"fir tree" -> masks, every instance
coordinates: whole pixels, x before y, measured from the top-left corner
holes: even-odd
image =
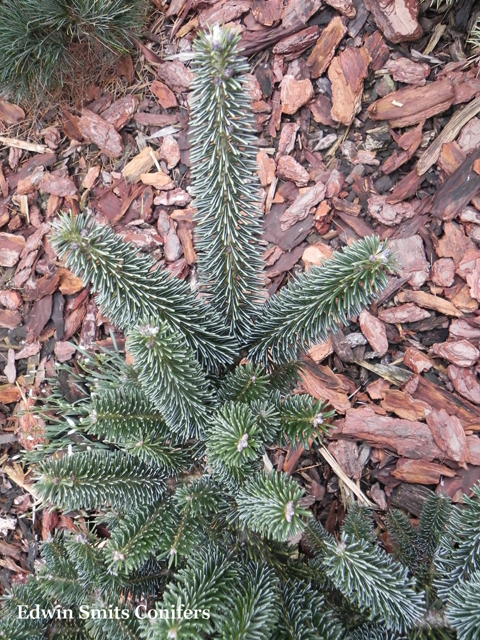
[[[280,429],[284,440],[296,446],[300,444],[306,448],[309,446],[309,441],[319,433],[328,433],[328,429],[329,421],[335,416],[335,412],[327,409],[328,404],[321,401],[315,401],[312,397],[307,394],[297,394],[295,395],[287,395],[284,399],[279,401],[278,406],[281,423]]]
[[[464,640],[478,640],[480,637],[479,612],[480,608],[480,572],[476,571],[467,582],[462,582],[458,583],[449,598],[449,604],[447,617],[451,625],[458,632],[458,637]]]
[[[281,541],[285,541],[290,537],[302,531],[303,527],[302,516],[308,518],[311,514],[299,505],[303,492],[297,484],[282,474],[275,474],[268,476],[262,474],[251,479],[242,489],[237,496],[238,511],[241,522],[264,535],[269,536]]]
[[[164,477],[159,471],[146,466],[137,460],[122,455],[118,452],[95,452],[69,454],[61,459],[53,459],[39,465],[38,471],[39,475],[36,487],[41,497],[65,510],[69,510],[77,508],[94,509],[100,506],[120,506],[128,499],[132,505],[150,504],[165,494]]]
[[[334,613],[326,605],[324,597],[312,584],[294,580],[292,580],[284,584],[280,592],[280,608],[277,640],[340,640],[344,635],[342,626],[336,618]]]
[[[237,591],[231,608],[225,617],[219,630],[221,636],[227,640],[268,640],[276,627],[278,612],[277,600],[278,594],[277,579],[273,570],[268,567],[249,563],[241,570],[241,586]]]
[[[193,176],[198,208],[200,263],[206,302],[186,283],[175,278],[90,215],[61,215],[54,225],[53,244],[60,258],[93,289],[102,312],[127,335],[128,365],[120,351],[86,353],[80,350],[74,364],[61,366],[54,390],[40,408],[48,439],[36,452],[26,454],[36,473],[35,491],[43,507],[75,511],[75,531],[61,533],[42,546],[44,567],[5,597],[1,635],[5,639],[70,637],[112,640],[121,638],[243,640],[350,640],[360,638],[421,638],[423,633],[457,630],[458,640],[473,640],[478,578],[479,494],[454,511],[443,497],[427,504],[417,529],[398,513],[389,522],[398,547],[396,560],[383,549],[369,513],[358,507],[350,508],[339,541],[325,530],[304,505],[304,490],[295,478],[271,469],[270,448],[286,445],[307,447],[322,438],[335,414],[324,401],[294,391],[300,365],[297,358],[310,344],[369,305],[385,286],[393,261],[383,243],[374,237],[359,241],[292,282],[262,307],[257,185],[253,166],[250,111],[245,91],[246,62],[237,56],[238,37],[219,27],[202,36],[196,46],[192,140]],[[22,620],[15,618],[17,603],[38,603],[44,607],[121,606],[128,612],[128,619]],[[234,366],[241,359],[240,345],[249,345],[250,361]],[[180,610],[193,615],[169,615]],[[199,112],[206,105],[206,121]]]
[[[399,560],[416,576],[418,584],[423,587],[431,585],[435,571],[434,564],[435,554],[444,535],[451,513],[451,506],[450,499],[446,496],[433,494],[426,501],[421,515],[418,530],[413,526],[406,516],[397,510],[392,510],[387,517],[387,522],[395,543],[395,552]]]
[[[327,546],[328,557],[323,560],[325,573],[342,594],[362,609],[369,609],[373,618],[382,618],[387,629],[395,631],[404,631],[418,624],[424,611],[424,597],[415,593],[413,581],[408,577],[408,571],[399,564],[394,563],[382,549],[364,540],[344,535],[340,543]]]
[[[248,402],[265,399],[269,396],[269,387],[271,384],[271,376],[267,374],[263,368],[248,363],[243,366],[239,366],[232,372],[228,373],[222,381],[219,390],[219,396],[224,401]]]
[[[165,323],[143,324],[129,331],[127,346],[140,372],[139,381],[146,394],[162,414],[167,425],[173,430],[188,433],[197,432],[205,426],[210,407],[213,403],[213,398],[204,373],[195,358],[195,354],[173,330]]]
[[[446,596],[449,590],[464,581],[468,581],[475,572],[480,569],[480,532],[478,525],[480,518],[480,487],[478,483],[473,489],[473,497],[464,497],[465,509],[458,508],[454,509],[447,527],[448,536],[443,536],[438,558],[438,565],[444,570],[446,577],[438,581],[439,593]]]
[[[228,337],[228,332],[219,316],[193,294],[187,283],[170,275],[168,271],[155,269],[155,264],[151,257],[145,255],[139,256],[130,243],[125,242],[108,227],[94,223],[91,215],[63,215],[54,223],[52,243],[60,257],[64,258],[66,265],[97,293],[97,302],[104,313],[121,329],[129,329],[152,318],[167,319],[173,329],[182,334],[204,363],[213,366],[230,363],[235,353],[235,342]]]
[[[298,353],[310,346],[313,342],[326,339],[330,330],[335,330],[340,323],[348,324],[348,318],[357,315],[383,291],[388,281],[386,273],[394,264],[385,242],[381,242],[378,237],[368,237],[335,254],[336,255],[321,266],[312,266],[310,272],[303,274],[282,290],[280,294],[271,299],[262,311],[253,331],[253,339],[255,343],[249,354],[252,358],[265,364],[269,362],[280,363],[297,358]]]
[[[192,618],[169,619],[157,616],[154,623],[143,627],[143,637],[147,640],[159,640],[167,637],[188,640],[195,640],[201,635],[213,634],[216,628],[222,625],[226,612],[223,608],[226,592],[234,587],[239,578],[238,566],[232,559],[213,546],[198,554],[190,556],[187,566],[179,571],[174,582],[169,583],[162,601],[156,605],[157,611],[168,611],[179,608],[187,609],[191,611],[201,611],[216,612],[212,616],[204,617],[203,615]]]
[[[195,44],[196,58],[193,64],[195,79],[191,97],[192,120],[190,128],[192,174],[197,212],[195,218],[197,222],[196,234],[200,276],[212,305],[234,333],[244,340],[248,334],[252,318],[261,302],[262,281],[261,276],[262,265],[260,240],[262,231],[259,208],[259,181],[256,175],[254,120],[251,111],[246,76],[249,68],[246,60],[238,55],[239,34],[221,28],[217,25],[209,32],[201,34]]]
[[[207,430],[207,452],[209,463],[224,480],[240,481],[251,475],[254,469],[254,465],[263,454],[266,442],[270,441],[268,434],[264,432],[251,407],[245,404],[230,402],[224,405],[215,417],[213,425]]]

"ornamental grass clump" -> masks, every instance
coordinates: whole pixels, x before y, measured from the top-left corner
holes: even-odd
[[[68,77],[70,83],[86,61],[96,59],[100,64],[110,56],[124,53],[132,46],[134,37],[138,36],[146,20],[148,0],[3,0],[0,5],[0,90],[6,91],[16,98],[41,98],[44,94],[61,86]]]
[[[474,608],[462,600],[464,594],[478,602],[480,488],[462,510],[436,494],[428,500],[418,529],[400,513],[393,513],[388,525],[397,544],[395,557],[386,553],[379,542],[370,512],[355,505],[349,509],[339,540],[327,533],[305,505],[303,488],[294,478],[274,470],[267,453],[272,446],[315,447],[336,415],[325,403],[295,389],[307,347],[369,305],[385,288],[394,265],[385,244],[375,237],[358,241],[285,286],[279,295],[266,302],[262,274],[259,200],[253,155],[254,129],[244,74],[248,65],[237,53],[239,35],[217,26],[196,40],[191,135],[201,296],[106,227],[97,223],[92,214],[62,214],[54,224],[52,243],[59,257],[94,293],[102,314],[126,334],[126,358],[118,349],[79,350],[74,364],[61,365],[51,395],[44,401],[45,441],[24,456],[35,472],[34,491],[45,507],[74,513],[70,532],[61,532],[42,544],[39,571],[4,597],[0,637],[6,640],[65,638],[97,640],[199,640],[335,640],[439,637],[475,640]],[[47,617],[17,616],[39,605]]]

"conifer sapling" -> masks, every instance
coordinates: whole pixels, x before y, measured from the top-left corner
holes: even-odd
[[[254,147],[253,116],[246,87],[248,66],[238,51],[239,36],[217,26],[196,41],[190,136],[193,186],[196,196],[200,283],[207,302],[189,284],[174,277],[89,214],[62,214],[54,224],[52,243],[61,260],[92,289],[103,314],[127,336],[128,366],[119,355],[89,356],[80,350],[75,365],[62,367],[57,390],[44,404],[49,438],[38,457],[36,491],[45,506],[77,511],[74,532],[60,534],[42,547],[46,567],[6,598],[3,639],[60,637],[157,640],[209,638],[223,640],[350,640],[358,629],[375,627],[393,634],[422,625],[426,606],[422,586],[415,583],[412,569],[394,560],[379,547],[367,513],[356,511],[348,518],[339,543],[321,527],[303,501],[305,492],[296,479],[271,468],[269,451],[277,446],[309,447],[322,438],[335,414],[324,401],[294,391],[298,357],[308,346],[369,305],[386,285],[393,262],[383,242],[373,237],[359,241],[290,283],[265,305],[263,301],[261,230]],[[18,601],[66,607],[122,605],[129,613],[127,621],[109,619],[66,621],[22,621],[12,615]],[[470,612],[456,604],[451,623],[469,630]],[[310,561],[292,543],[307,530],[313,549]],[[421,544],[430,563],[439,538],[422,534]],[[208,611],[206,616],[163,616],[176,609]],[[154,609],[151,616],[137,617],[132,612],[146,602]],[[444,561],[457,566],[460,558],[448,546]],[[238,364],[241,346],[249,347],[249,362]],[[477,573],[467,574],[473,589]],[[73,425],[61,426],[65,415]],[[426,518],[440,526],[443,519]],[[460,640],[474,640],[467,632]]]
[[[237,51],[240,35],[216,25],[211,31],[200,34],[195,44],[196,57],[192,67],[195,77],[191,98],[191,123],[190,128],[192,175],[197,213],[196,243],[200,276],[211,303],[234,334],[245,340],[253,317],[262,300],[261,224],[259,206],[259,182],[256,172],[256,153],[253,115],[251,110],[246,73],[249,69],[247,61],[239,56]]]

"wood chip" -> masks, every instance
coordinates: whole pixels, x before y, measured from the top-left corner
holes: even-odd
[[[462,396],[475,404],[480,404],[480,385],[478,381],[478,377],[472,369],[457,366],[452,364],[448,366],[447,371],[449,377],[456,391]]]
[[[168,262],[174,262],[179,259],[182,255],[183,251],[181,243],[179,238],[177,234],[171,231],[164,239],[164,250],[165,260]]]
[[[280,97],[282,112],[291,115],[295,114],[299,109],[313,98],[314,92],[311,81],[307,78],[302,80],[297,80],[293,75],[285,75],[282,80]]]
[[[35,302],[32,308],[26,327],[27,331],[32,333],[35,338],[38,338],[51,316],[52,308],[52,296],[48,295]]]
[[[81,277],[74,276],[72,272],[65,268],[61,268],[59,271],[60,281],[59,288],[62,294],[67,295],[72,295],[79,292],[84,288],[84,284]]]
[[[407,58],[401,57],[403,58],[392,59],[387,62],[386,65],[387,70],[391,73],[394,80],[403,83],[418,86],[424,86],[426,83],[426,79],[430,72],[430,66],[425,63],[417,63],[412,61]]]
[[[462,151],[466,154],[477,149],[480,143],[480,120],[478,117],[474,117],[461,129],[458,141],[458,145]],[[469,116],[471,111],[476,111],[476,107],[480,98],[475,100],[458,113],[461,114],[466,110]]]
[[[19,312],[11,310],[5,309],[0,309],[0,328],[13,329],[21,324],[22,318]]]
[[[15,357],[16,360],[26,359],[37,354],[41,351],[41,344],[38,340],[34,342],[26,345],[19,351],[17,353]]]
[[[455,266],[454,261],[450,258],[441,258],[432,264],[431,275],[432,282],[440,287],[449,287],[453,284],[455,276]]]
[[[326,4],[332,7],[338,11],[347,18],[351,19],[355,18],[356,14],[356,8],[353,0],[326,0]]]
[[[167,61],[157,66],[157,76],[167,84],[170,89],[176,93],[180,93],[188,90],[193,79],[193,73],[179,60],[175,60],[171,61]]]
[[[45,431],[46,425],[44,420],[39,416],[33,412],[33,408],[35,400],[32,397],[27,400],[20,403],[20,409],[18,422],[19,426],[17,433],[18,440],[22,447],[27,450],[33,450],[36,446],[45,442]]]
[[[384,322],[391,324],[397,324],[420,321],[430,317],[430,313],[423,309],[412,303],[408,303],[397,307],[393,307],[379,311],[378,318]]]
[[[476,434],[471,436],[467,436],[466,440],[467,440],[468,453],[467,454],[467,462],[468,462],[474,465],[480,466],[480,439]]]
[[[18,124],[25,119],[25,113],[23,109],[19,106],[11,103],[4,100],[0,100],[0,120],[4,123],[8,125],[13,125]]]
[[[346,390],[340,379],[327,367],[318,365],[314,371],[307,369],[301,373],[302,388],[307,393],[318,399],[326,400],[340,413],[345,413],[351,406]]]
[[[423,420],[431,411],[431,407],[422,401],[414,399],[411,395],[403,391],[390,389],[386,391],[385,396],[381,404],[382,407],[387,411],[395,413],[399,417],[410,421]]]
[[[381,488],[378,482],[371,486],[369,494],[373,500],[382,511],[387,511],[388,505],[385,493]]]
[[[473,167],[475,162],[480,156],[480,149],[478,149],[465,159],[465,160],[451,176],[449,176],[436,192],[434,199],[432,211],[432,215],[446,221],[454,219],[468,204],[472,199],[480,190],[480,176],[474,171]]]
[[[471,297],[479,301],[480,301],[480,252],[472,250],[466,252],[465,256],[461,260],[456,271],[467,283],[469,285]]]
[[[479,306],[478,302],[470,296],[470,293],[468,285],[464,285],[458,284],[449,289],[444,290],[445,297],[449,298],[454,305],[463,313],[467,314],[475,312]]]
[[[154,205],[173,206],[184,206],[189,204],[192,200],[192,196],[187,192],[179,188],[174,189],[174,190],[162,193],[162,194],[154,198]]]
[[[354,117],[360,112],[364,81],[368,74],[368,69],[371,58],[366,48],[346,47],[331,63],[328,70],[328,76],[332,84],[332,110],[331,115],[333,119],[347,126],[352,124]]]
[[[368,210],[370,215],[386,226],[395,226],[407,219],[411,218],[415,215],[415,211],[410,203],[404,202],[396,204],[389,204],[387,200],[387,196],[375,195],[368,199]]]
[[[395,136],[396,141],[403,151],[399,152],[396,150],[386,159],[382,166],[382,170],[386,175],[396,170],[406,162],[412,158],[422,141],[422,131],[424,123],[422,120],[418,126],[403,134],[398,138]],[[391,199],[387,197],[387,202],[391,202]],[[417,176],[416,172],[413,172],[413,176]],[[399,183],[397,186],[398,190],[400,188]]]
[[[371,68],[373,71],[377,71],[383,68],[387,60],[389,60],[390,55],[390,51],[379,31],[374,31],[365,41],[365,46],[372,59]],[[349,25],[349,33],[350,35],[351,22]]]
[[[420,6],[418,0],[398,0],[393,4],[387,0],[365,0],[365,6],[373,15],[378,28],[382,31],[387,39],[394,43],[407,42],[417,41],[423,34],[422,28],[418,21],[418,15]]]
[[[459,265],[469,251],[475,251],[475,245],[465,234],[462,226],[450,221],[444,224],[444,234],[441,239],[437,241],[435,249],[438,255],[443,258],[452,258],[455,264]]]
[[[150,88],[152,92],[155,96],[160,104],[164,109],[173,108],[177,107],[178,105],[175,95],[165,84],[158,81],[159,80],[154,80],[151,85]]]
[[[279,157],[276,173],[277,177],[286,181],[291,180],[299,187],[307,186],[309,179],[309,174],[295,159],[287,155]]]
[[[251,2],[248,0],[227,0],[221,3],[217,3],[205,9],[198,14],[198,19],[200,27],[204,30],[208,25],[212,26],[216,24],[226,24],[235,20],[251,9]]]
[[[325,194],[325,186],[322,182],[318,182],[315,186],[305,189],[304,193],[300,194],[288,208],[284,212],[280,217],[280,227],[282,231],[286,231],[292,227],[298,222],[305,219],[309,213],[311,208],[318,204],[323,198]]]
[[[431,145],[422,155],[418,161],[416,168],[418,175],[423,175],[433,166],[438,159],[442,150],[444,144],[453,142],[466,123],[470,121],[476,114],[480,112],[480,97],[474,100],[465,107],[454,114],[448,123],[442,130]]]
[[[471,423],[480,421],[480,409],[474,405],[455,394],[450,392],[443,386],[436,384],[427,378],[422,376],[418,376],[416,389],[410,392],[412,396],[425,402],[435,410],[439,411],[445,409],[449,415],[455,415],[460,419],[465,429]],[[470,369],[457,368],[463,372],[470,372]],[[448,367],[454,367],[457,369],[453,364]]]
[[[331,117],[332,104],[329,98],[323,94],[318,94],[313,102],[309,106],[313,116],[315,122],[328,126],[334,127],[339,125]]]
[[[462,463],[465,462],[468,456],[468,448],[465,433],[462,424],[456,416],[451,416],[444,410],[431,412],[426,418],[427,423],[431,430],[436,443],[445,453],[448,459]]]
[[[316,41],[320,30],[318,25],[314,25],[284,38],[273,47],[272,52],[275,55],[288,56],[287,60],[292,57],[292,54],[296,54],[295,57],[313,45]]]
[[[102,118],[88,109],[83,109],[82,114],[78,122],[78,127],[84,139],[88,142],[95,144],[103,152],[111,158],[118,158],[122,156],[124,152],[124,147],[122,139],[113,125],[107,122]]]
[[[259,169],[258,171],[261,184],[264,187],[270,185],[275,177],[276,167],[275,161],[263,150],[260,150],[257,155],[257,162]]]
[[[22,549],[19,542],[11,544],[4,540],[0,540],[0,554],[3,556],[7,556],[19,561],[22,556]],[[0,530],[5,537],[8,533],[9,527],[0,526]],[[14,521],[12,530],[15,530],[16,526],[16,518],[11,519]]]
[[[25,247],[25,241],[23,236],[6,233],[0,233],[0,266],[9,267],[16,265],[20,258],[20,256]]]
[[[102,111],[102,119],[113,126],[118,131],[122,129],[132,118],[138,107],[138,99],[133,95],[126,95],[112,103],[106,110]]]
[[[347,440],[338,440],[340,441],[331,442],[328,446],[328,450],[335,458],[348,477],[358,480],[362,478],[362,467],[359,460],[359,455],[358,448],[355,442]]]
[[[171,179],[170,176],[162,171],[151,173],[144,173],[140,175],[140,179],[143,184],[152,186],[157,189],[161,190],[166,188],[173,189],[175,185],[174,184]]]
[[[357,409],[351,409],[347,411],[345,419],[341,421],[338,427],[338,434],[352,437],[358,440],[364,440],[375,446],[382,448],[384,447],[403,456],[414,459],[424,459],[430,461],[443,456],[442,451],[435,442],[428,426],[421,422],[411,421],[378,415],[370,406]],[[337,437],[337,429],[331,433]]]
[[[183,249],[183,253],[188,264],[191,265],[195,264],[197,259],[197,255],[194,248],[192,232],[187,226],[180,225],[177,230],[177,234],[181,242]]]
[[[159,157],[167,162],[167,167],[169,170],[173,168],[180,162],[181,156],[179,146],[176,140],[170,135],[168,135],[163,138],[161,146],[159,152]]]
[[[414,460],[400,459],[397,464],[396,468],[391,475],[405,482],[429,485],[438,484],[442,476],[454,477],[457,473],[448,467],[436,463],[428,462],[421,460]]]
[[[365,310],[359,315],[359,322],[361,330],[363,334],[378,357],[382,357],[388,352],[388,341],[384,324],[377,318]]]
[[[135,72],[131,55],[125,55],[118,59],[118,61],[116,64],[116,70],[119,75],[125,77],[131,86],[134,82],[135,76]]]
[[[383,400],[390,386],[390,382],[379,377],[375,382],[369,384],[367,388],[367,392],[372,400]]]
[[[308,271],[312,265],[320,266],[327,260],[332,257],[334,253],[330,246],[320,242],[308,246],[304,251],[302,255],[302,259],[305,264],[306,271]]]
[[[401,89],[375,102],[368,107],[369,116],[373,120],[388,120],[392,127],[407,127],[421,122],[450,108],[454,98],[454,90],[450,79],[446,79],[427,84],[423,87],[409,87]]]
[[[432,349],[434,354],[447,360],[458,367],[470,367],[474,365],[480,356],[480,351],[467,340],[457,340],[444,343],[439,343],[433,344]]]
[[[15,384],[6,384],[4,385],[0,385],[0,402],[4,404],[9,404],[14,402],[18,402],[22,397],[21,390],[19,386]]]
[[[86,313],[86,309],[87,305],[85,299],[81,304],[65,316],[64,331],[64,335],[63,337],[65,341],[69,340],[80,328]]]
[[[159,160],[159,153],[155,151],[150,147],[147,146],[126,164],[122,171],[122,175],[127,182],[131,184],[135,184],[141,179],[141,175],[148,173],[155,163],[155,160]]]
[[[98,164],[94,166],[89,168],[82,182],[82,187],[86,189],[91,189],[95,183],[100,173],[101,168]]]
[[[289,154],[293,151],[298,131],[300,127],[299,124],[292,122],[287,122],[282,125],[282,127],[278,144],[277,158],[280,156]]]
[[[22,297],[18,291],[8,290],[0,290],[0,304],[10,310],[18,310],[22,303]]]
[[[168,114],[164,113],[158,113],[144,112],[140,111],[134,114],[134,121],[143,126],[167,127],[168,125],[172,125],[178,122],[178,117],[177,113]]]
[[[469,340],[478,341],[480,340],[480,328],[473,326],[465,320],[461,319],[455,319],[450,322],[449,330],[449,334],[452,339],[460,339],[465,338]]]
[[[446,143],[442,145],[440,154],[437,163],[440,169],[444,171],[446,176],[449,176],[457,170],[464,161],[466,157],[466,155],[455,141],[450,143]]]
[[[327,68],[334,56],[336,48],[343,38],[346,32],[346,21],[338,16],[331,20],[318,39],[316,44],[307,61],[307,65],[311,68],[310,73],[312,78],[317,78],[322,75]]]
[[[331,339],[323,342],[315,345],[310,348],[308,352],[309,357],[317,364],[321,363],[326,358],[333,353],[333,345]]]
[[[72,178],[59,176],[53,173],[45,172],[38,186],[46,193],[61,197],[74,196],[77,192],[76,186]]]
[[[420,374],[431,369],[434,363],[423,353],[417,349],[413,347],[407,347],[404,357],[404,364],[409,368],[415,372],[416,374]]]
[[[416,289],[420,288],[427,280],[429,273],[429,264],[426,258],[424,246],[422,238],[418,235],[414,235],[409,237],[396,239],[389,241],[389,246],[396,258],[399,268],[399,274],[403,277],[409,277],[408,281],[411,286]]]
[[[44,138],[45,142],[50,149],[56,150],[60,144],[62,137],[60,132],[57,127],[49,127],[42,131]]]
[[[55,350],[54,348],[55,355],[57,359],[60,363],[64,363],[72,358],[76,351],[75,345],[69,342],[61,341],[57,341],[55,345]]]
[[[423,308],[432,309],[441,314],[454,317],[461,317],[463,314],[449,301],[422,291],[414,291],[406,290],[398,293],[397,297],[400,302],[412,302]]]
[[[285,30],[295,25],[305,25],[312,16],[318,11],[322,4],[322,0],[287,0],[287,1],[282,14],[282,26]]]
[[[422,180],[417,174],[416,170],[412,170],[398,182],[392,192],[387,198],[387,202],[394,204],[401,202],[410,197],[414,196],[421,184]]]
[[[252,13],[256,21],[260,24],[269,27],[276,25],[280,20],[284,9],[283,0],[253,0]]]

